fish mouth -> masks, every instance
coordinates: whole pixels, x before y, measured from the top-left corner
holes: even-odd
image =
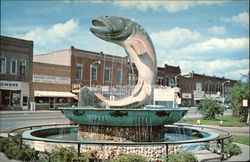
[[[92,25],[95,27],[107,27],[107,26],[104,22],[104,21],[96,19],[95,19],[93,20],[92,21]]]

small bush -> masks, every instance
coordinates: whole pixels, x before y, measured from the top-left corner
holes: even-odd
[[[197,162],[197,160],[195,156],[191,153],[190,152],[182,151],[183,152],[179,152],[172,154],[168,155],[167,159],[166,157],[166,162]]]
[[[138,155],[133,155],[123,154],[125,155],[121,155],[117,157],[114,161],[115,162],[146,162],[147,161],[146,158]]]
[[[228,143],[225,143],[224,148],[224,153],[228,155],[228,157],[229,157],[240,154],[241,152],[241,150],[239,146],[230,142],[226,142]]]
[[[212,100],[206,100],[202,101],[202,102],[198,104],[198,106],[197,110],[202,114],[203,118],[204,119],[208,120],[213,119],[215,119],[216,116],[223,115],[223,111],[224,112],[226,108],[225,108],[221,106],[220,105],[218,101]]]
[[[52,150],[51,161],[69,162],[71,159],[77,156],[77,154],[74,148],[72,147],[67,148],[59,147],[60,148],[56,148]]]

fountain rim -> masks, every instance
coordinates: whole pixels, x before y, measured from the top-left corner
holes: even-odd
[[[41,138],[35,139],[28,138],[20,136],[13,135],[14,132],[20,130],[24,129],[28,129],[28,127],[31,131],[33,127],[37,127],[62,126],[73,126],[69,124],[49,124],[45,125],[38,125],[22,127],[14,129],[8,132],[8,137],[20,139],[19,140],[41,141],[45,142],[58,143],[76,144],[80,145],[83,144],[102,145],[146,145],[152,145],[156,144],[160,145],[179,144],[201,143],[202,142],[217,141],[226,139],[232,137],[232,134],[229,132],[221,129],[204,126],[195,125],[183,124],[174,124],[170,126],[176,125],[174,126],[182,126],[199,128],[204,129],[211,129],[223,132],[227,134],[225,137],[220,137],[218,136],[212,139],[200,139],[196,140],[176,141],[171,141],[165,142],[167,141],[161,142],[92,142],[80,141],[76,141],[54,140]]]
[[[88,110],[95,111],[171,111],[169,110],[174,111],[183,111],[187,110],[185,111],[191,110],[188,108],[166,108],[160,107],[154,108],[156,107],[148,108],[136,108],[138,109],[134,108],[129,108],[131,109],[127,108],[99,108],[87,106],[82,106],[80,107],[60,107],[57,109],[62,110],[79,110],[90,111]]]

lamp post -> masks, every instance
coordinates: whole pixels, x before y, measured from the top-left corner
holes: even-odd
[[[223,98],[222,103],[224,104],[225,97],[224,94],[225,96],[224,88],[224,84],[228,82],[229,83],[230,83],[229,79],[228,81],[224,81],[222,84],[222,96]]]
[[[177,77],[181,75],[182,74],[177,74],[175,77],[175,87],[177,87]]]
[[[100,60],[98,61],[93,62],[90,66],[90,88],[91,90],[92,77],[92,66],[97,63],[100,64],[101,64],[101,61]]]

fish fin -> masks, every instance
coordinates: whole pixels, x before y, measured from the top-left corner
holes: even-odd
[[[151,95],[152,87],[150,83],[144,82],[144,89],[145,93],[149,96]]]
[[[143,81],[141,80],[140,79],[133,90],[132,89],[131,95],[133,96],[137,95],[140,91],[142,87]]]
[[[107,100],[102,94],[98,93],[94,93],[94,95],[102,101],[105,102]]]
[[[146,47],[143,41],[142,41],[138,39],[133,38],[131,39],[129,44],[131,48],[135,51],[137,55],[142,55],[146,53]]]

